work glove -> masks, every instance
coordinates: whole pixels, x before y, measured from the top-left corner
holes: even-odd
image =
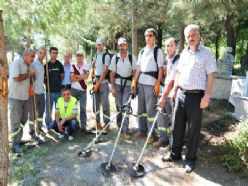
[[[95,74],[94,69],[91,69],[90,74],[91,79],[93,80],[95,78]]]
[[[30,98],[32,96],[34,96],[33,88],[31,87],[29,87],[29,94]]]
[[[93,92],[97,92],[99,90],[100,86],[100,82],[98,80],[94,86],[93,84]]]
[[[138,84],[137,80],[133,79],[132,81],[131,88],[132,99],[134,99],[136,97],[137,93],[137,82]]]
[[[157,81],[157,82],[154,87],[154,96],[158,96],[160,91],[160,81]]]

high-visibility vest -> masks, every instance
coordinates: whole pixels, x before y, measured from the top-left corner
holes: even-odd
[[[66,110],[65,111],[64,102],[64,98],[62,97],[59,98],[57,102],[58,107],[59,111],[59,117],[61,118],[65,118],[71,116],[73,113],[73,109],[77,101],[77,99],[75,97],[71,96],[69,102],[68,101],[68,106]]]

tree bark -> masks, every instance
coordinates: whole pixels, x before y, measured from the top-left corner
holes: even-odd
[[[226,24],[227,40],[227,47],[232,47],[233,52],[232,50],[233,57],[234,55],[235,57],[236,49],[235,34],[235,32],[233,24],[233,18],[232,18],[233,16],[232,15],[228,15],[226,20]]]
[[[137,34],[138,36],[137,31],[136,23],[137,19],[137,11],[134,7],[133,9],[132,16],[132,52],[137,58],[138,54],[138,41]]]
[[[158,32],[157,41],[157,46],[160,48],[162,48],[162,43],[163,35],[163,31],[160,24],[158,24],[158,30],[157,34]]]
[[[184,48],[185,39],[184,32],[185,25],[183,24],[181,24],[179,29],[180,31],[180,41],[179,52],[181,53]]]
[[[8,119],[7,98],[8,94],[7,87],[7,77],[8,69],[6,53],[5,48],[5,38],[3,28],[2,10],[0,10],[0,106],[1,104],[0,111],[0,186],[6,186],[8,183],[8,151],[9,153],[8,144]]]
[[[217,31],[215,39],[215,51],[216,55],[215,53],[216,62],[218,60],[219,56],[219,41],[221,37],[221,35],[220,31]]]

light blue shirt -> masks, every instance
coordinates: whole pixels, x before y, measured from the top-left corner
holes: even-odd
[[[64,79],[62,81],[62,85],[72,84],[71,83],[70,74],[71,68],[71,64],[69,65],[63,65],[64,69],[64,74],[65,72],[64,77]]]
[[[34,68],[35,72],[34,87],[33,85],[34,89],[34,93],[39,94],[45,93],[44,92],[44,84],[43,86],[44,80],[44,68],[43,63],[38,60],[38,58],[36,58],[33,63],[31,63],[30,67]]]

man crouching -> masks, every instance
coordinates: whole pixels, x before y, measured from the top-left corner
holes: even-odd
[[[55,115],[55,121],[53,121],[52,128],[53,129],[60,134],[59,137],[60,138],[64,138],[65,135],[69,135],[68,136],[69,141],[73,140],[73,138],[72,134],[79,128],[79,124],[77,120],[78,108],[78,102],[76,98],[72,96],[70,90],[66,88],[63,88],[62,91],[62,95],[58,100],[56,104]]]

